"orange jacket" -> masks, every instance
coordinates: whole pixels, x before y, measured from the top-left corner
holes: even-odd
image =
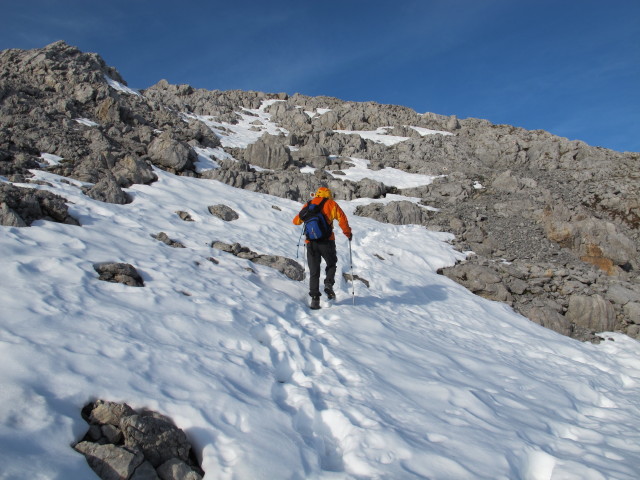
[[[322,211],[328,222],[332,226],[334,220],[337,220],[340,227],[345,236],[350,237],[352,232],[345,214],[338,204],[331,198],[327,198],[327,200],[323,206]],[[323,199],[323,197],[317,196],[310,200],[313,204],[319,205]],[[301,225],[303,222],[297,214],[293,220],[294,225]],[[333,232],[328,240],[335,240],[335,236]],[[309,240],[305,241],[309,243]]]

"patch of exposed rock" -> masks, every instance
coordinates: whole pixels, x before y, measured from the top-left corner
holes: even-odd
[[[386,204],[374,203],[363,206],[358,206],[355,211],[356,215],[372,218],[378,221],[398,225],[414,224],[419,225],[427,225],[430,219],[434,214],[433,212],[412,202],[406,201],[395,201]]]
[[[466,261],[451,267],[443,268],[438,271],[464,286],[474,293],[489,299],[507,303],[520,313],[536,323],[568,336],[582,340],[598,341],[597,332],[619,330],[637,338],[640,327],[640,318],[635,314],[630,315],[640,304],[640,295],[637,283],[608,275],[593,265],[578,261],[560,265],[555,262],[530,262],[517,259],[511,262],[492,260],[479,256],[472,256]]]
[[[239,215],[231,208],[223,204],[208,206],[208,211],[213,215],[222,220],[228,222],[233,221],[239,218]]]
[[[228,244],[221,242],[213,241],[211,247],[233,255],[250,261],[257,264],[267,266],[276,270],[282,273],[289,278],[293,280],[300,281],[304,280],[305,275],[303,267],[296,261],[286,257],[271,255],[263,255],[252,251],[248,248],[236,243],[232,244]]]
[[[121,283],[125,285],[139,287],[144,286],[144,281],[134,266],[126,263],[99,263],[94,265],[94,268],[99,275],[99,280],[115,283]]]
[[[69,214],[65,199],[50,192],[33,188],[24,188],[5,183],[0,183],[0,225],[6,226],[23,227],[30,226],[35,220],[45,220],[74,225],[80,225],[78,221]]]
[[[107,402],[99,400],[85,406],[81,414],[90,427],[84,438],[72,447],[85,456],[89,465],[102,480],[119,480],[123,479],[140,480],[200,480],[204,474],[194,454],[190,443],[184,432],[175,426],[169,418],[152,411],[135,411],[126,404]]]
[[[155,235],[151,235],[151,237],[173,248],[186,248],[185,245],[178,241],[172,239],[168,237],[168,236],[165,232],[161,232]]]

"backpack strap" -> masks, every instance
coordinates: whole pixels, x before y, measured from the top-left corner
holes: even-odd
[[[329,226],[329,227],[332,231],[332,222],[329,222],[329,221],[324,214],[322,209],[324,205],[328,199],[327,197],[324,197],[322,201],[318,204],[319,210],[320,211],[319,213],[324,216],[326,221]]]

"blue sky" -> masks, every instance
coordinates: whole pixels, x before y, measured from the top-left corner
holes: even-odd
[[[3,0],[0,21],[0,48],[38,48],[60,39],[85,51],[98,52],[108,64],[116,67],[131,87],[143,89],[162,79],[208,89],[235,89],[325,95],[350,100],[406,105],[421,113],[428,111],[462,118],[475,117],[531,129],[544,129],[558,135],[617,150],[640,152],[640,0],[428,0],[364,1],[250,0],[246,1],[84,0]]]

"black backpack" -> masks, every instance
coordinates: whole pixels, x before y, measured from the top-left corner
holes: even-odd
[[[324,204],[328,198],[324,198],[319,204],[315,204],[310,201],[306,204],[300,212],[299,217],[304,223],[304,232],[307,239],[313,241],[329,239],[332,233],[332,229],[322,211]]]

